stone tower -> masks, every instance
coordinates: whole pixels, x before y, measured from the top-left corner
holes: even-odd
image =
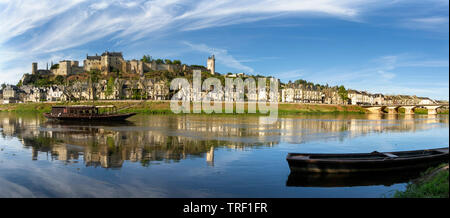
[[[210,57],[208,57],[207,64],[207,69],[210,70],[211,74],[213,74],[214,76],[215,72],[215,56],[213,55]]]
[[[126,72],[126,62],[123,58],[122,52],[111,52],[105,51],[101,56],[101,66],[103,74],[105,75],[109,73],[114,70],[116,70]]]
[[[38,65],[36,62],[33,62],[32,65],[32,74],[35,75],[37,73]]]

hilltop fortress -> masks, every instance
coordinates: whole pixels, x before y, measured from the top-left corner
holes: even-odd
[[[90,56],[87,54],[82,66],[75,60],[63,60],[55,64],[47,65],[46,69],[39,69],[37,63],[32,63],[31,73],[24,74],[17,86],[5,84],[0,90],[0,104],[2,98],[4,103],[27,102],[40,102],[45,101],[50,102],[101,99],[108,100],[143,99],[154,100],[166,100],[171,99],[174,93],[170,91],[170,81],[179,77],[188,77],[194,70],[198,70],[202,73],[202,77],[215,77],[223,83],[226,78],[255,79],[267,76],[255,75],[247,75],[243,73],[234,73],[221,74],[215,72],[215,56],[211,55],[206,61],[206,65],[190,65],[182,64],[180,60],[154,59],[146,54],[139,60],[125,60],[121,52],[106,52],[99,55]],[[281,83],[276,97],[279,102],[290,103],[305,103],[342,105],[346,104],[359,105],[425,105],[436,104],[434,100],[424,97],[401,95],[394,95],[372,94],[365,91],[349,90],[342,86],[332,86],[316,84],[300,79],[293,82]],[[247,100],[268,99],[270,94],[265,90],[261,90],[256,93],[243,93]],[[232,101],[233,97],[225,97],[224,101]],[[207,91],[201,91],[202,95],[206,95]]]
[[[32,68],[31,75],[55,75],[68,76],[84,72],[95,70],[101,71],[104,76],[114,72],[130,73],[142,75],[147,72],[154,71],[166,71],[170,72],[181,71],[187,71],[191,69],[187,64],[163,62],[161,59],[155,60],[156,59],[148,60],[125,60],[123,57],[122,52],[109,52],[107,51],[102,54],[93,56],[86,55],[86,58],[83,62],[83,66],[79,66],[79,62],[74,60],[63,60],[56,64],[51,63],[51,69],[44,69],[38,69],[38,63],[32,63]],[[207,70],[211,72],[211,74],[215,74],[215,59],[213,54],[207,61]]]

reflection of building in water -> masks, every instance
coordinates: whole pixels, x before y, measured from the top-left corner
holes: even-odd
[[[273,132],[259,132],[269,128],[262,128],[257,124],[249,128],[244,128],[238,119],[228,123],[218,120],[208,123],[185,119],[181,117],[156,117],[160,119],[170,119],[158,121],[153,118],[147,121],[153,127],[149,130],[115,130],[115,128],[78,125],[66,125],[59,123],[36,123],[29,126],[21,124],[15,120],[8,119],[5,126],[20,125],[2,133],[12,135],[17,133],[22,140],[24,145],[31,148],[33,152],[33,159],[37,159],[39,152],[51,153],[53,158],[68,162],[82,157],[84,162],[88,166],[99,166],[107,168],[116,168],[121,167],[124,161],[139,162],[144,166],[153,161],[162,161],[166,162],[177,161],[191,156],[204,157],[209,165],[214,166],[214,148],[224,146],[236,149],[241,149],[245,147],[262,146],[272,146],[278,143],[279,135]],[[177,133],[172,136],[170,132]],[[72,152],[75,148],[76,152]]]
[[[32,150],[33,159],[37,159],[40,153],[51,154],[52,158],[67,162],[75,162],[81,158],[86,166],[97,166],[107,168],[120,168],[125,161],[137,162],[146,167],[153,162],[174,162],[191,157],[205,158],[208,165],[213,166],[215,158],[214,152],[215,148],[222,147],[239,150],[262,146],[272,147],[276,145],[281,141],[291,143],[302,143],[314,140],[339,139],[350,137],[356,137],[373,132],[394,131],[413,131],[434,128],[427,123],[448,123],[448,116],[443,119],[438,117],[418,119],[416,115],[414,119],[396,114],[397,119],[391,119],[378,115],[345,116],[337,115],[321,116],[317,120],[317,116],[289,117],[280,118],[275,125],[261,125],[257,116],[242,117],[186,116],[143,116],[133,125],[106,126],[96,125],[72,125],[44,122],[40,117],[17,117],[13,115],[0,115],[0,125],[3,137],[18,137],[24,145]]]
[[[111,155],[104,154],[97,152],[85,152],[84,157],[84,159],[86,166],[96,166],[94,167],[100,166],[106,168],[118,168],[122,167],[123,161],[123,160],[120,155],[115,154]]]
[[[213,166],[214,164],[214,147],[212,147],[211,146],[210,151],[209,150],[206,154],[206,160],[209,165]]]
[[[79,147],[72,146],[61,143],[57,143],[57,144],[52,145],[51,154],[52,152],[52,157],[57,157],[58,160],[63,161],[77,160],[79,159],[79,155],[83,150]]]
[[[16,127],[15,129],[16,124],[15,120],[13,121],[8,118],[3,118],[2,121],[2,135],[5,136],[13,136],[15,132]]]
[[[422,125],[429,123],[437,123],[441,122],[448,123],[448,117],[443,119],[435,117],[435,119],[425,116],[423,120],[420,116],[415,115],[417,119],[412,119],[403,115],[396,115],[394,117],[388,115],[370,114],[366,115],[354,116],[346,117],[345,115],[329,116],[325,115],[320,117],[322,119],[313,119],[279,118],[280,128],[279,132],[283,141],[290,143],[301,143],[313,140],[323,140],[327,138],[337,138],[341,140],[348,138],[359,137],[370,133],[390,131],[395,132],[416,131],[429,129],[434,127],[427,125]]]
[[[436,123],[435,120],[437,117],[437,115],[435,114],[430,114],[428,115],[427,115],[426,119],[427,123],[426,121],[427,124],[433,123]]]
[[[370,120],[378,120],[382,119],[382,117],[383,115],[379,113],[370,113],[368,114],[367,115],[367,119]]]

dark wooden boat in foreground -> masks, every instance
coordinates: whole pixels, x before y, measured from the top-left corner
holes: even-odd
[[[374,172],[382,172],[404,170],[411,170],[425,168],[441,163],[449,161],[449,147],[444,148],[397,152],[379,152],[365,153],[343,154],[319,154],[297,153],[290,153],[287,155],[287,159],[291,172],[324,173],[351,173]]]
[[[116,107],[111,105],[104,106],[78,105],[73,106],[53,106],[51,112],[42,114],[47,118],[52,120],[69,121],[119,121],[124,120],[136,114],[137,113],[117,113]]]

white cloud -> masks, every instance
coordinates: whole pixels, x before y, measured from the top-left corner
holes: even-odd
[[[232,55],[228,54],[228,51],[224,49],[212,48],[204,44],[193,44],[189,42],[185,42],[183,43],[191,48],[191,49],[209,54],[214,54],[217,62],[226,66],[232,68],[246,72],[254,73],[254,69],[250,67],[244,65],[239,61],[235,59]]]
[[[444,32],[448,32],[449,19],[447,15],[447,17],[441,16],[433,16],[431,17],[427,17],[413,18],[405,20],[402,22],[402,26],[412,29],[420,29],[432,31]]]
[[[137,0],[90,1],[86,0],[61,0],[57,1],[45,0],[38,2],[27,0],[20,1],[12,0],[0,0],[0,56],[8,52],[15,54],[0,60],[0,72],[11,71],[11,63],[17,62],[24,57],[43,57],[48,58],[53,53],[80,46],[100,40],[118,43],[129,43],[139,40],[179,31],[187,31],[257,21],[281,16],[299,17],[303,16],[314,17],[329,17],[354,21],[359,20],[366,11],[395,4],[402,4],[404,1],[382,1],[342,0],[338,1],[330,0],[248,0],[244,1],[236,0],[155,0],[151,1]],[[253,69],[236,60],[225,50],[218,50],[218,55],[225,58],[224,63],[231,67],[253,73]],[[418,18],[411,21],[433,25],[448,24],[448,18],[437,16]]]
[[[401,68],[410,67],[448,67],[448,61],[444,60],[433,60],[427,59],[422,56],[409,54],[397,54],[395,55],[386,55],[370,60],[363,66],[357,66],[352,70],[340,68],[333,68],[318,72],[309,72],[305,70],[303,79],[316,82],[323,84],[327,83],[331,85],[344,85],[348,88],[367,91],[373,93],[396,94],[414,95],[430,97],[436,99],[448,99],[449,83],[444,81],[439,83],[433,82],[435,76],[426,73],[417,76],[423,80],[411,79],[412,75],[407,75],[401,73]]]
[[[89,7],[95,10],[102,10],[107,8],[110,4],[107,2],[106,1],[102,1],[102,2],[95,3],[90,5]]]
[[[130,1],[119,0],[111,1],[89,1],[83,0],[41,1],[37,4],[27,0],[23,1],[0,1],[0,53],[9,52],[15,54],[0,60],[0,72],[9,74],[7,82],[16,82],[10,80],[23,72],[10,73],[17,66],[11,67],[11,63],[20,62],[16,60],[29,57],[48,56],[53,53],[83,45],[98,40],[116,40],[122,42],[130,42],[156,35],[163,32],[182,30],[191,30],[256,21],[286,14],[297,15],[302,13],[317,14],[347,19],[357,15],[357,5],[361,4],[357,1],[345,1],[339,2],[324,0],[288,1],[284,0],[278,1],[266,0],[236,1],[230,0],[222,1],[164,0],[144,1],[140,0]],[[217,50],[218,57],[224,58],[223,63],[236,69],[253,72],[253,69],[244,65],[235,59],[224,50]],[[21,70],[26,68],[20,65]],[[35,61],[44,61],[40,59]]]
[[[283,72],[276,73],[275,72],[273,76],[274,76],[279,79],[283,82],[288,82],[289,80],[294,81],[298,79],[301,79],[304,75],[303,70],[301,69],[294,69],[296,70],[291,70]]]
[[[102,38],[116,31],[118,37],[130,37],[134,40],[147,36],[151,33],[167,29],[173,29],[192,30],[255,21],[288,14],[294,17],[303,13],[346,18],[355,17],[358,13],[358,7],[362,4],[358,1],[307,0],[301,1],[273,0],[251,0],[247,1],[221,0],[186,1],[178,0],[164,1],[160,0],[150,1],[103,1],[91,3],[90,1],[79,0],[71,1],[66,0],[62,1],[40,1],[39,5],[28,1],[10,1],[2,2],[0,6],[0,44],[26,33],[30,33],[33,29],[43,27],[37,35],[31,34],[30,40],[25,39],[27,46],[31,46],[31,50],[41,49],[51,42],[53,49],[45,49],[49,51],[62,50]]]
[[[449,60],[417,60],[419,61],[406,62],[399,64],[399,66],[404,67],[447,67],[448,69],[449,65]]]
[[[448,17],[428,17],[424,18],[416,18],[411,20],[414,22],[433,25],[435,24],[439,24],[448,23],[449,20]]]
[[[396,75],[393,73],[387,72],[383,70],[378,70],[378,74],[383,78],[387,80],[389,80],[393,79]]]
[[[74,7],[85,0],[62,0],[60,1],[41,1],[38,3],[30,1],[9,1],[1,2],[0,7],[0,28],[0,44],[6,41],[44,24],[59,14],[67,13],[69,9]]]

